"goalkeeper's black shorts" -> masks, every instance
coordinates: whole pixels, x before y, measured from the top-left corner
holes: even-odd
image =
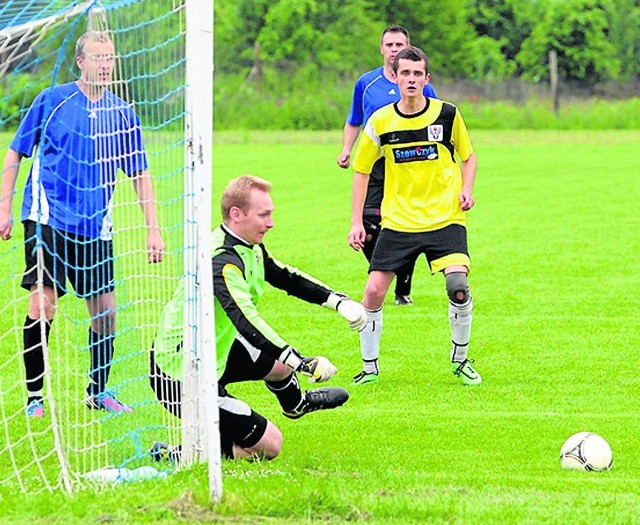
[[[267,426],[267,419],[255,411],[245,402],[237,399],[228,393],[224,385],[219,382],[218,387],[218,401],[221,445],[222,456],[233,459],[233,444],[246,449],[258,443],[265,433]],[[161,370],[155,361],[155,353],[152,349],[150,353],[150,383],[156,397],[167,410],[177,417],[181,417],[182,382],[170,377]]]

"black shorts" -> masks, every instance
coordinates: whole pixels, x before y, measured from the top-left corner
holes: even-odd
[[[407,233],[382,228],[371,258],[369,271],[389,271],[396,272],[405,265],[416,260],[421,253],[425,254],[432,274],[444,270],[447,266],[462,265],[470,269],[470,260],[468,252],[466,228],[461,225],[453,224],[435,231],[419,233]]]
[[[237,339],[232,346],[224,373],[218,382],[218,401],[220,428],[221,449],[224,457],[233,458],[233,444],[245,448],[252,447],[263,437],[267,427],[267,419],[255,411],[245,402],[237,399],[227,392],[225,386],[230,383],[251,380],[258,380],[263,378],[270,372],[275,360],[262,358],[257,360],[253,360],[243,345]],[[156,397],[167,410],[177,417],[181,417],[181,401],[182,383],[164,373],[157,365],[153,349],[150,353],[150,383]]]
[[[219,381],[219,383],[225,386],[229,384],[246,381],[262,380],[272,369],[276,361],[276,359],[252,347],[247,343],[236,337],[233,343],[226,363],[224,372]]]
[[[38,252],[37,247],[42,247],[44,268],[43,273],[43,285],[57,289],[58,296],[62,297],[67,291],[67,278],[78,297],[85,298],[114,291],[115,287],[113,253],[113,244],[112,240],[93,239],[57,230],[45,225],[38,225],[33,221],[24,221],[25,255],[25,271],[21,283],[22,287],[28,290],[38,283]]]

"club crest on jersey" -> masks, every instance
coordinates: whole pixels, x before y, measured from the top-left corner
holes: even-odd
[[[429,125],[427,131],[427,139],[430,141],[438,142],[442,141],[443,133],[443,125]]]
[[[413,146],[402,148],[393,148],[393,154],[395,163],[401,163],[418,161],[433,160],[439,159],[437,145],[419,145],[417,146]]]

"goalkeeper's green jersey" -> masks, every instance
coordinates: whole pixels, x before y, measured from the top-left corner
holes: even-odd
[[[263,244],[251,245],[233,234],[223,225],[212,233],[212,266],[214,290],[214,307],[218,379],[222,375],[231,347],[236,337],[243,338],[243,343],[266,353],[277,359],[288,344],[259,314],[257,305],[265,290],[266,283],[308,302],[318,304],[325,303],[332,291],[326,285],[295,268],[284,264],[272,257]],[[185,300],[184,280],[182,281],[171,299],[164,309],[154,344],[155,361],[165,374],[177,379],[182,379],[182,346],[184,330],[184,309],[188,304]]]

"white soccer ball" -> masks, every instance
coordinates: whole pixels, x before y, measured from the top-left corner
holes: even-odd
[[[604,438],[597,434],[589,432],[579,432],[569,437],[562,446],[560,454],[560,463],[563,468],[568,469],[592,471],[604,471],[610,469],[612,465],[613,459],[612,451],[610,446]]]

